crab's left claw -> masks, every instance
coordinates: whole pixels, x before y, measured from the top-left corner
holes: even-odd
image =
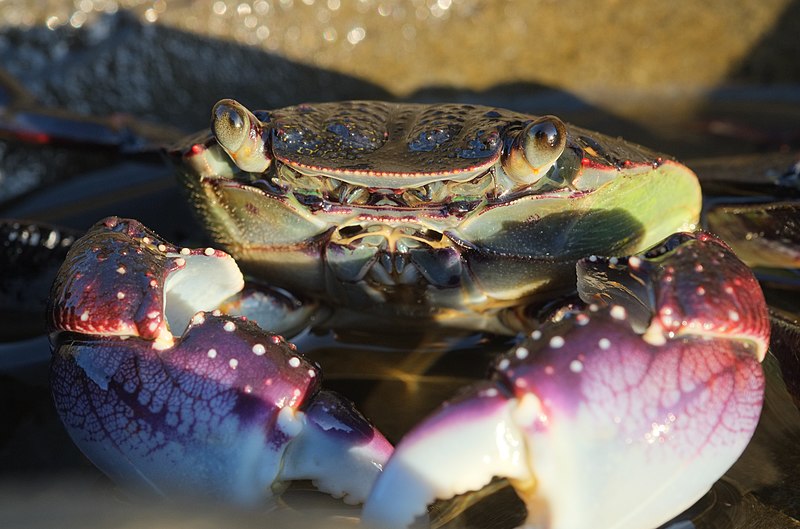
[[[321,371],[280,336],[262,331],[254,321],[207,311],[242,287],[242,275],[229,255],[212,249],[194,250],[176,248],[136,221],[110,218],[99,223],[73,245],[53,287],[49,313],[53,347],[51,387],[56,409],[75,444],[103,471],[124,487],[165,496],[211,497],[237,503],[254,504],[282,490],[291,479],[310,479],[322,490],[351,503],[362,502],[393,447],[345,398],[320,389]]]
[[[285,482],[304,479],[311,480],[318,489],[351,504],[364,503],[375,478],[380,472],[393,449],[391,445],[355,408],[352,402],[333,392],[321,390],[305,410],[302,429],[287,447],[279,479]]]
[[[651,322],[646,329],[628,319],[629,310],[620,305],[595,307],[546,325],[496,363],[493,379],[437,411],[403,439],[378,479],[364,509],[364,520],[378,528],[408,527],[433,499],[446,499],[463,492],[479,489],[494,476],[508,479],[528,508],[526,527],[557,529],[648,529],[662,524],[694,504],[739,457],[756,428],[763,398],[764,380],[760,365],[769,335],[765,302],[755,278],[725,245],[706,233],[677,235],[652,252],[618,264],[633,278],[646,281],[652,300],[639,302],[650,310]],[[710,273],[718,283],[702,285],[699,281]]]

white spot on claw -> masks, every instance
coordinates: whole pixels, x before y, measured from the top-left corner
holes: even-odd
[[[511,362],[506,358],[504,358],[498,363],[497,368],[502,371],[506,370],[509,366]]]
[[[205,317],[204,313],[200,312],[198,312],[192,317],[191,324],[194,325],[200,325],[204,323],[205,321]]]
[[[215,254],[215,250],[213,248],[209,247],[204,250],[204,254],[207,256],[211,256]]]
[[[228,363],[231,369],[236,369],[238,366],[238,360],[235,358],[231,358]]]
[[[208,350],[207,355],[208,357],[212,359],[216,358],[217,354],[217,353],[216,349],[212,348]]]
[[[515,352],[516,357],[521,360],[523,360],[528,357],[529,353],[528,349],[524,347],[518,347]]]
[[[738,322],[740,318],[738,311],[730,310],[728,314],[729,319],[734,322]]]
[[[565,341],[563,337],[559,336],[555,336],[550,339],[550,340],[549,344],[551,348],[557,349],[562,347],[565,343]]]
[[[542,336],[542,335],[541,331],[537,330],[534,330],[531,334],[531,338],[535,340],[539,340]]]
[[[264,355],[266,351],[265,347],[264,345],[259,343],[260,344],[255,344],[252,348],[253,353],[257,355],[258,356]]]
[[[236,329],[236,325],[231,321],[227,321],[223,326],[223,329],[227,332],[232,332]]]
[[[175,261],[176,266],[180,267],[184,267],[186,263],[186,260],[183,258],[176,258]]]
[[[80,320],[84,322],[88,321],[89,317],[89,312],[87,311],[85,311],[81,314],[80,319]]]
[[[167,249],[165,244],[159,244],[157,247],[160,252],[165,253]]]
[[[303,424],[302,420],[303,414],[302,412],[295,412],[292,408],[285,406],[279,411],[277,419],[277,427],[289,437],[294,437],[301,432]]]
[[[311,378],[315,378],[316,376],[316,371],[313,369],[309,369],[308,372],[308,376]]]
[[[539,420],[543,422],[547,421],[542,404],[538,397],[532,393],[528,393],[522,397],[513,412],[513,417],[518,424],[532,425],[535,421]]]
[[[632,256],[628,258],[628,264],[631,268],[636,269],[640,267],[642,262],[640,258],[636,256]]]
[[[248,394],[252,393],[253,389],[251,385],[245,385],[244,388],[244,392]]]
[[[300,360],[297,356],[293,356],[288,360],[288,364],[292,367],[295,368],[300,366]]]
[[[121,274],[125,274],[126,273],[126,269],[125,267],[121,265],[116,269],[117,273]]]
[[[571,362],[569,366],[570,370],[574,373],[578,373],[582,371],[583,369],[583,363],[579,360],[576,359],[572,361]]]
[[[598,342],[598,347],[599,345],[600,349],[605,350],[609,349],[611,345],[610,340],[606,338],[601,338]]]
[[[185,247],[180,250],[180,254],[185,255],[190,255],[190,249]]]
[[[150,311],[147,315],[148,318],[150,319],[154,319],[158,317],[159,316],[159,312],[157,311]]]
[[[125,298],[125,293],[121,291],[118,291],[116,295],[117,299],[121,300]]]
[[[627,316],[627,313],[625,308],[619,305],[613,305],[610,310],[610,314],[614,319],[621,320],[625,320]]]

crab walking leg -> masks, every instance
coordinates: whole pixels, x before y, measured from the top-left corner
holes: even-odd
[[[621,304],[569,315],[561,321],[547,324],[496,362],[493,378],[494,390],[489,397],[485,386],[478,386],[455,403],[444,406],[402,439],[364,506],[364,519],[374,527],[407,527],[434,498],[446,499],[464,491],[478,489],[493,476],[508,478],[529,510],[525,527],[556,529],[647,529],[660,525],[695,503],[740,456],[756,428],[763,400],[764,380],[760,364],[768,342],[766,305],[753,277],[722,243],[705,234],[682,234],[650,254],[643,255],[630,266],[641,275],[648,267],[656,304],[650,326],[643,334],[629,319]],[[720,284],[705,286],[714,299],[692,299],[689,290],[699,296],[695,280],[713,261]],[[493,455],[512,452],[517,458],[515,466]],[[681,328],[671,328],[672,317],[684,322]],[[727,319],[735,311],[737,321]]]

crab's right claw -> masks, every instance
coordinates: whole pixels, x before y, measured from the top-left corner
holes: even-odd
[[[423,421],[401,441],[365,504],[364,519],[375,528],[407,528],[431,501],[479,489],[495,476],[508,479],[529,510],[525,527],[541,529],[648,529],[659,526],[698,501],[740,456],[756,428],[763,399],[764,379],[760,364],[770,337],[766,306],[755,278],[725,245],[707,233],[674,235],[653,251],[624,261],[605,261],[619,272],[645,282],[652,291],[652,304],[641,299],[638,308],[649,307],[651,324],[643,329],[641,317],[622,305],[594,306],[543,326],[497,362],[492,381],[484,383]],[[604,273],[596,266],[591,273]]]
[[[438,499],[446,499],[465,492],[476,490],[489,483],[494,476],[503,476],[521,483],[529,481],[531,475],[527,471],[524,440],[512,417],[514,401],[497,385],[488,382],[482,385],[473,386],[458,398],[447,403],[436,413],[405,437],[373,488],[363,513],[363,522],[370,526],[385,528],[402,528],[410,526],[416,518],[425,515],[427,505]]]

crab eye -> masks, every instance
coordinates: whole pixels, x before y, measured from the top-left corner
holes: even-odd
[[[566,145],[566,128],[562,121],[554,116],[544,116],[529,124],[524,131],[523,143],[524,155],[531,167],[539,171],[548,169],[561,155]]]
[[[554,116],[545,116],[537,119],[529,124],[517,134],[510,144],[501,161],[504,172],[517,185],[532,185],[541,179],[559,158],[564,151],[567,139],[566,127],[561,120]]]
[[[246,125],[247,118],[236,105],[230,104],[234,101],[226,100],[222,100],[216,104],[213,110],[212,125],[212,131],[218,142],[226,151],[237,151],[241,146],[247,136]]]
[[[240,169],[250,172],[263,172],[270,166],[271,159],[265,149],[261,123],[253,114],[242,105],[232,99],[223,99],[213,107],[211,129],[218,143]]]

